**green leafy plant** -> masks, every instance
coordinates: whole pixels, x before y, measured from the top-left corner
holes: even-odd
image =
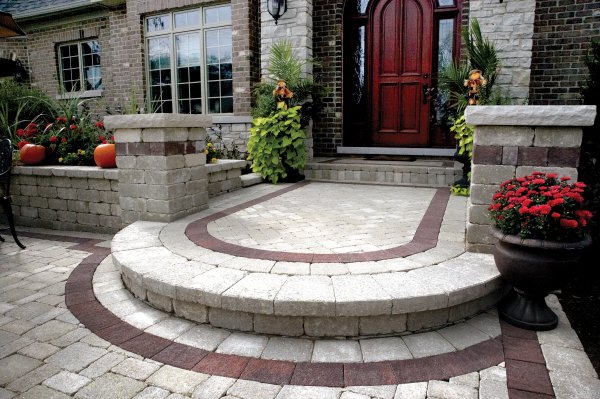
[[[473,142],[474,130],[473,126],[467,124],[465,120],[465,116],[462,115],[454,121],[450,129],[451,132],[454,132],[454,136],[457,141],[458,151],[459,155],[466,154],[472,160],[473,146]]]
[[[463,187],[456,185],[451,185],[450,190],[452,195],[468,197],[470,196],[470,191],[469,187]]]
[[[281,179],[287,177],[291,170],[299,170],[304,168],[306,161],[306,152],[304,144],[305,138],[305,133],[301,126],[300,117],[300,105],[288,109],[280,108],[268,116],[254,118],[250,137],[248,142],[249,160],[252,160],[252,172],[260,173],[263,178],[275,184]]]

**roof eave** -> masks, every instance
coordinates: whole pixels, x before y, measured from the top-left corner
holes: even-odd
[[[124,4],[127,0],[77,0],[67,4],[54,5],[52,6],[38,8],[34,10],[22,12],[17,12],[12,15],[14,19],[21,22],[30,21],[55,15],[87,8],[92,9],[96,8],[115,7]]]

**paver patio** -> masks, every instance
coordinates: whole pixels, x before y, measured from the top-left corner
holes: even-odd
[[[600,398],[600,382],[555,296],[548,299],[560,318],[558,329],[538,333],[521,330],[500,322],[494,309],[431,331],[374,336],[362,333],[350,338],[317,338],[304,335],[295,337],[237,331],[197,323],[149,306],[125,289],[119,270],[109,255],[111,237],[92,234],[20,229],[20,236],[28,249],[20,250],[9,238],[0,248],[0,398],[134,398],[331,398],[342,399],[365,398]],[[206,224],[208,233],[227,244],[285,254],[286,237],[293,236],[294,243],[306,243],[298,253],[327,254],[341,248],[337,253],[358,254],[387,250],[410,243],[437,190],[367,186],[374,204],[355,217],[343,215],[345,204],[353,208],[351,186],[322,185],[326,189],[348,189],[345,202],[328,200],[326,190],[319,194],[319,184],[311,183],[304,195],[268,199],[278,211],[263,219],[259,215],[271,206],[247,203],[286,186],[262,185],[213,199],[209,211],[167,225],[155,223],[155,230],[141,230],[115,245],[124,251],[161,246],[167,253],[202,264],[199,275],[218,268],[236,273],[281,276],[285,279],[314,277],[327,279],[407,273],[445,264],[463,271],[478,265],[473,259],[484,259],[486,255],[465,254],[456,246],[464,229],[464,200],[452,196],[436,234],[436,246],[401,258],[339,262],[332,264],[257,259],[252,268],[269,261],[269,270],[241,270],[240,255],[216,251],[200,246],[192,237],[184,238],[187,225],[243,204],[241,224],[233,212]],[[402,227],[396,218],[380,218],[379,212],[394,213],[394,198],[412,195],[424,201],[415,203],[414,213],[410,208],[399,211],[407,220],[404,238],[391,242],[388,236],[368,236],[372,244],[361,247],[362,238],[349,246],[335,246],[349,237],[372,234],[364,224],[386,224],[391,232]],[[334,235],[326,231],[329,221],[315,227],[312,235],[295,234],[312,226],[306,225],[294,233],[292,222],[297,215],[303,222],[322,205],[333,212],[319,217],[341,220]],[[148,263],[164,266],[159,258],[150,258]],[[294,331],[293,320],[281,323]],[[312,285],[298,286],[302,290],[312,290]],[[268,325],[272,319],[253,320]],[[310,207],[302,207],[302,200],[310,201]],[[363,231],[352,228],[353,219]],[[344,292],[333,290],[335,299]],[[286,235],[276,237],[283,228]],[[184,313],[195,309],[179,309]]]

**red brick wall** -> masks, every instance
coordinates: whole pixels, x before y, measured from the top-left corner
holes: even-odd
[[[587,77],[588,71],[584,63],[584,59],[592,39],[600,40],[600,18],[593,15],[594,10],[600,13],[600,2],[596,0],[538,0],[536,4],[535,27],[533,42],[533,52],[530,91],[530,104],[580,104],[580,87]]]

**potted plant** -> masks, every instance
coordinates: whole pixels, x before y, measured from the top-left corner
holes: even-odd
[[[548,330],[557,326],[558,318],[546,304],[544,299],[550,292],[559,288],[572,276],[585,254],[585,250],[591,246],[591,239],[587,234],[587,229],[592,213],[584,207],[584,200],[583,196],[586,185],[581,182],[569,183],[570,177],[558,178],[557,174],[534,173],[530,175],[512,179],[502,183],[499,191],[494,195],[489,210],[494,226],[492,233],[499,240],[494,251],[494,258],[498,269],[503,278],[514,287],[498,307],[500,316],[513,325],[532,330]]]

